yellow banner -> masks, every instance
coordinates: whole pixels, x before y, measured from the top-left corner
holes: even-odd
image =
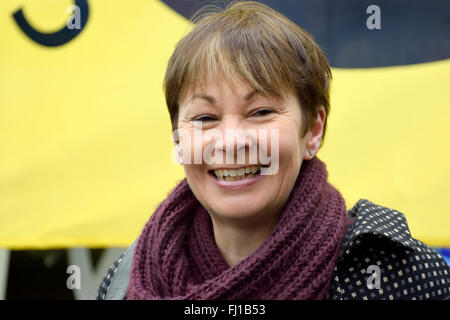
[[[135,239],[158,204],[184,175],[182,168],[171,160],[172,147],[170,122],[163,95],[162,82],[167,63],[176,43],[189,29],[190,23],[163,3],[155,0],[124,1],[2,0],[0,7],[0,246],[15,249],[121,246],[127,246]],[[361,197],[405,213],[413,237],[435,246],[450,246],[450,204],[445,201],[449,194],[450,168],[450,131],[447,127],[450,111],[448,84],[450,80],[450,60],[420,65],[374,69],[333,69],[332,104],[326,141],[319,155],[327,164],[331,181],[343,194],[349,208]],[[88,5],[88,15],[77,21],[76,10],[70,6],[84,2]],[[78,33],[72,38],[58,31],[70,24]],[[25,20],[20,22],[19,8]]]

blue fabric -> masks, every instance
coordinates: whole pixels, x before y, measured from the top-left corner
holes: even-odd
[[[450,267],[450,248],[434,248],[443,258]]]

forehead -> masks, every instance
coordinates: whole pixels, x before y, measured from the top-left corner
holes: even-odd
[[[220,96],[217,99],[215,93],[208,93],[208,91],[200,90],[202,91],[197,91],[195,94],[194,92],[190,98],[190,102],[197,99],[201,100],[205,100],[211,104],[216,104]],[[236,94],[235,95],[239,98],[244,101],[249,101],[253,98],[255,98],[260,95],[257,91],[256,89],[253,89],[241,96]]]
[[[228,82],[224,80],[220,81],[217,80],[199,85],[193,85],[186,90],[184,102],[186,104],[190,104],[202,101],[213,105],[219,103],[222,99],[226,99],[231,95],[238,101],[245,103],[252,101],[261,99],[280,102],[289,94],[287,92],[280,94],[268,91],[263,91],[242,83],[242,82]]]

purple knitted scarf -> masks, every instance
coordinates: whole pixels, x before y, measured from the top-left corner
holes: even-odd
[[[325,164],[316,157],[311,160],[303,161],[300,172],[276,227],[264,242],[249,256],[232,267],[227,264],[216,245],[210,215],[197,200],[184,178],[158,207],[145,226],[136,246],[131,268],[127,299],[189,299],[201,300],[218,299],[222,300],[237,299],[247,300],[260,299],[328,299],[332,274],[338,256],[345,231],[346,209],[344,200],[340,192],[327,182],[328,175]]]

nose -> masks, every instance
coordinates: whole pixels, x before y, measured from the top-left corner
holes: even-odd
[[[246,164],[246,155],[255,144],[251,129],[246,128],[238,115],[229,115],[223,118],[220,127],[221,139],[216,139],[214,148],[216,152],[224,152],[226,156],[226,164],[233,164],[235,159],[237,159],[237,164]]]

